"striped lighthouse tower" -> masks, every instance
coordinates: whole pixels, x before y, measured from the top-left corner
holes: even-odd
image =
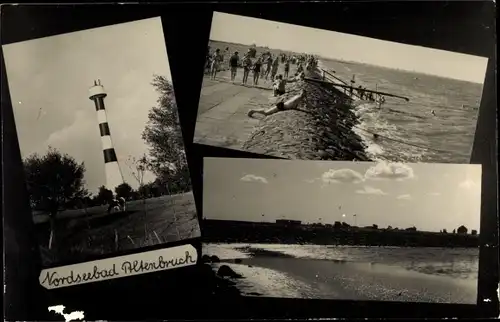
[[[106,178],[106,188],[114,192],[116,187],[124,182],[111,137],[110,130],[108,123],[104,102],[104,99],[107,95],[99,80],[94,81],[94,86],[90,87],[89,92],[89,97],[94,103],[96,109],[104,157]]]

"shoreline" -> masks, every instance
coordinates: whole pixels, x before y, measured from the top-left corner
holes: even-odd
[[[290,298],[360,300],[441,303],[453,303],[474,304],[477,296],[477,279],[463,280],[446,276],[438,276],[420,273],[392,265],[363,262],[348,262],[324,260],[314,260],[295,258],[287,256],[272,256],[271,252],[250,252],[249,256],[237,260],[227,258],[211,264],[214,273],[223,265],[227,265],[237,274],[242,276],[236,279],[225,278],[232,281],[243,296],[282,297]]]
[[[351,161],[373,161],[366,153],[367,146],[363,139],[353,130],[354,126],[360,123],[359,117],[355,113],[352,105],[344,94],[340,92],[331,93],[320,84],[303,80],[289,85],[287,92],[284,96],[285,100],[299,93],[303,88],[308,94],[305,101],[304,107],[299,110],[290,110],[275,114],[262,119],[244,143],[242,149],[249,152],[268,155],[290,159]],[[318,69],[308,73],[308,78],[321,78]]]

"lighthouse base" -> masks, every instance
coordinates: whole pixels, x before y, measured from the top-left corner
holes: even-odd
[[[123,177],[118,163],[117,161],[113,161],[115,162],[111,162],[105,163],[106,183],[106,188],[114,192],[115,194],[115,188],[120,185],[124,183]]]

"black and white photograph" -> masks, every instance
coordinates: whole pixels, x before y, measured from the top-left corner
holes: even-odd
[[[361,300],[436,303],[475,304],[477,300],[482,166],[464,164],[326,161],[204,158],[203,218],[203,259],[220,277],[231,281],[243,296],[314,299]]]
[[[214,12],[211,28],[194,138],[195,143],[290,159],[320,160],[461,163],[469,163],[472,149],[488,58],[313,28],[218,12]]]
[[[129,253],[147,247],[200,237],[200,230],[177,111],[161,18],[157,17],[3,45],[3,49],[9,88],[35,228],[44,268],[83,262],[117,254]]]

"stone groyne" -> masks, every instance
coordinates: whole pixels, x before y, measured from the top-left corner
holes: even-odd
[[[371,161],[365,152],[365,147],[360,137],[352,131],[352,127],[360,123],[352,108],[352,101],[343,92],[329,87],[323,84],[306,80],[288,84],[285,100],[297,94],[304,88],[307,92],[304,104],[296,110],[289,110],[280,112],[262,119],[242,146],[245,151],[290,159],[319,160],[330,160]],[[314,71],[305,76],[308,78],[321,78],[319,71]],[[274,103],[270,102],[269,107]]]

